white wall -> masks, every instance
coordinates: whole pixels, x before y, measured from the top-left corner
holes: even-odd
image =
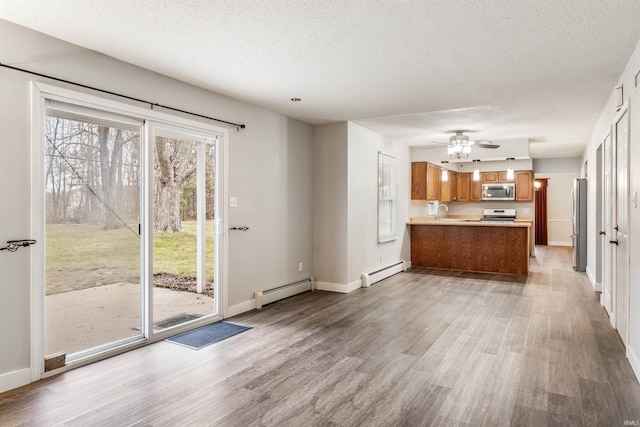
[[[409,150],[407,146],[389,139],[353,123],[348,124],[348,172],[348,283],[359,280],[362,273],[368,273],[403,259],[410,262],[410,247],[409,232],[406,223],[408,219],[408,201],[410,197],[410,161]],[[378,151],[397,157],[398,161],[398,240],[382,243],[377,243]]]
[[[347,205],[348,199],[348,171],[347,122],[315,126],[313,141],[313,247],[314,277],[323,288],[322,282],[339,286],[348,284],[347,264],[348,260],[348,240],[347,236],[348,230]]]
[[[0,62],[15,66],[209,116],[246,124],[247,128],[238,132],[232,126],[229,135],[229,195],[238,197],[238,207],[230,209],[226,226],[247,225],[250,231],[229,234],[229,305],[235,312],[250,309],[254,291],[313,275],[312,242],[312,126],[267,110],[231,99],[98,54],[4,21],[0,20]],[[33,236],[30,229],[31,215],[40,216],[42,212],[31,212],[30,201],[31,178],[30,173],[30,82],[34,80],[58,84],[49,80],[0,67],[0,201],[0,244],[10,239],[33,237],[40,240],[42,236]],[[30,273],[29,250],[23,249],[15,253],[0,252],[0,391],[23,381],[22,374],[29,365],[29,293]],[[298,262],[304,262],[304,272],[298,272]]]
[[[314,171],[313,177],[314,235],[314,273],[319,289],[343,292],[349,292],[361,286],[361,275],[403,259],[410,261],[410,244],[406,224],[408,217],[408,203],[410,188],[410,169],[409,150],[407,146],[393,141],[353,123],[336,123],[315,126],[313,155]],[[396,241],[378,244],[377,239],[377,209],[378,151],[398,157],[398,222],[399,236]]]
[[[630,261],[629,281],[630,285],[629,326],[629,338],[627,348],[627,355],[638,378],[640,378],[640,266],[636,261],[640,255],[640,208],[630,207],[630,239]],[[589,168],[593,168],[597,163],[597,150],[606,132],[614,122],[616,114],[613,93],[615,86],[623,85],[625,100],[638,92],[635,86],[635,77],[640,69],[640,41],[636,47],[616,85],[611,88],[611,94],[593,129],[589,142],[583,156],[583,160],[588,162]],[[640,97],[636,94],[630,107],[631,126],[629,151],[630,159],[630,178],[629,183],[630,193],[640,192],[640,127],[638,123],[640,116],[637,112],[640,108]],[[597,185],[590,178],[589,182],[588,207],[588,247],[587,268],[591,273],[590,277],[597,277],[596,271],[601,267],[596,262],[596,241],[598,234],[596,215],[597,200],[596,202]],[[596,175],[589,171],[589,176]]]
[[[548,245],[553,246],[571,246],[572,242],[571,235],[573,231],[571,214],[570,197],[576,173],[567,172],[569,173],[536,173],[534,178],[548,178],[547,185],[547,235]]]
[[[533,170],[536,175],[541,174],[572,172],[577,175],[579,173],[583,163],[583,159],[580,157],[569,157],[565,158],[553,158],[533,159]]]

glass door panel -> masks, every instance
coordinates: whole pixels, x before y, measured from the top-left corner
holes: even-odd
[[[48,109],[46,121],[45,196],[46,209],[45,240],[45,356],[65,352],[67,361],[111,347],[128,339],[136,339],[142,337],[142,290],[140,276],[140,242],[139,229],[140,207],[140,125],[115,122],[87,114],[78,115],[54,109]]]
[[[159,132],[153,139],[154,172],[153,181],[153,331],[157,332],[214,314],[214,257],[215,219],[215,144],[186,136]]]

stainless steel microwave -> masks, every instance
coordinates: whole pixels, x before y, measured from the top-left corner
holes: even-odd
[[[495,183],[493,184],[482,184],[482,200],[488,201],[493,200],[515,200],[515,183]]]

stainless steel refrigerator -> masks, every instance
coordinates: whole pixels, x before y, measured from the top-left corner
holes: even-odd
[[[571,209],[573,229],[572,233],[573,259],[573,268],[577,271],[585,271],[587,259],[587,178],[575,179],[571,195]]]

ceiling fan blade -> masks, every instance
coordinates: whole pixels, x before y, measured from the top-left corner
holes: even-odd
[[[442,146],[440,145],[432,145],[430,146],[422,146],[414,147],[419,150],[431,149],[442,148]]]
[[[500,147],[500,145],[493,142],[489,140],[479,140],[475,142],[477,143],[478,147],[484,148],[495,149]]]

